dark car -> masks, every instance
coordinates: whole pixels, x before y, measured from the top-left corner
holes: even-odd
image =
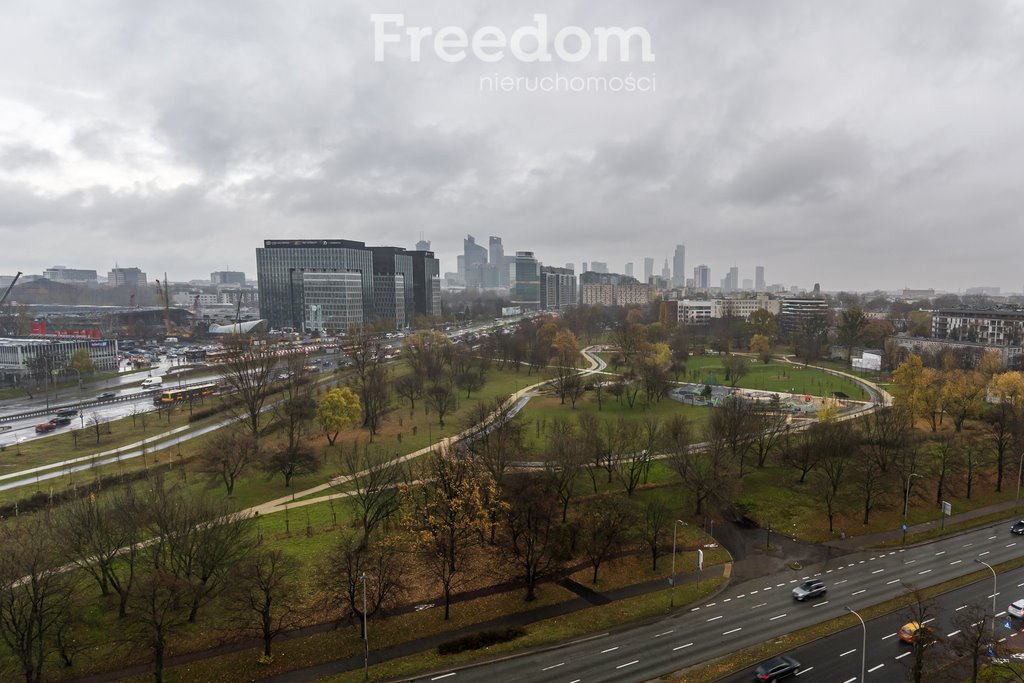
[[[35,425],[35,431],[38,433],[45,433],[53,430],[57,427],[53,423],[48,422]]]
[[[115,392],[104,392],[97,397],[97,401],[104,401],[113,399],[117,396]]]
[[[70,417],[59,416],[51,419],[49,423],[55,427],[69,425],[71,421]]]
[[[73,417],[77,416],[79,412],[77,408],[63,408],[55,411],[55,415],[59,417]]]
[[[802,601],[811,598],[826,594],[827,588],[823,582],[819,580],[809,580],[794,588],[792,592],[793,597],[798,601]]]
[[[1011,528],[1011,533],[1018,535],[1024,535],[1024,519],[1013,524]]]
[[[773,682],[796,674],[801,666],[797,660],[787,656],[780,656],[768,661],[756,668],[755,675],[755,680]]]

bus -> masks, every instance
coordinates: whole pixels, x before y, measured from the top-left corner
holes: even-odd
[[[153,399],[154,405],[164,405],[193,400],[214,394],[218,389],[218,383],[206,383],[202,384],[180,388],[164,390]]]

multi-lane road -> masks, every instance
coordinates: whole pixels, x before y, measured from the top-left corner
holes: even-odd
[[[905,594],[909,586],[925,587],[980,570],[985,573],[980,582],[955,600],[990,608],[992,577],[974,558],[993,564],[1018,557],[1024,549],[1024,540],[1010,534],[1008,523],[972,531],[913,548],[849,554],[822,565],[732,585],[710,601],[681,610],[671,616],[614,632],[598,634],[564,646],[464,669],[435,671],[417,679],[450,683],[529,680],[533,683],[571,683],[647,681],[672,672],[682,670],[799,629],[845,615],[844,606],[859,610]],[[859,635],[859,628],[830,645],[801,652],[798,657],[807,672],[799,680],[846,681],[859,674],[860,646],[852,633]],[[902,654],[895,636],[899,618],[872,622],[871,658],[869,680],[893,680],[904,675],[895,657]],[[811,577],[821,577],[829,587],[826,597],[798,604],[790,594],[796,584]],[[1017,577],[997,599],[1005,604],[1024,596],[1024,581]],[[941,623],[942,635],[955,629]]]

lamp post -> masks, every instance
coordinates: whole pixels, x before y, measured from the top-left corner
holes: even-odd
[[[974,562],[984,565],[991,571],[993,578],[992,610],[991,636],[994,640],[996,612],[997,580],[997,577],[993,567],[989,564],[975,557]]]
[[[854,610],[848,606],[844,606],[844,610],[853,614],[858,618],[862,626],[862,651],[861,674],[860,679],[861,683],[864,683],[866,674],[866,625],[862,617]]]
[[[364,571],[359,578],[362,583],[363,595],[363,607],[362,611],[363,625],[364,655],[364,682],[368,680],[368,634],[367,625],[366,602],[366,585],[368,577]]]
[[[910,473],[905,480],[904,493],[903,527],[902,532],[903,530],[901,545],[905,545],[905,542],[907,526],[909,499],[911,482],[914,477],[923,478],[923,475],[915,473]]]
[[[674,607],[675,580],[676,574],[676,557],[677,537],[678,525],[687,526],[689,525],[685,522],[677,519],[673,525],[673,540],[671,576],[669,582],[671,587],[670,592],[670,608]]]

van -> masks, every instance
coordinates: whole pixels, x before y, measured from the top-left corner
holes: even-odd
[[[144,389],[148,388],[161,387],[163,380],[162,376],[154,376],[152,377],[148,377],[142,381],[141,386]]]

